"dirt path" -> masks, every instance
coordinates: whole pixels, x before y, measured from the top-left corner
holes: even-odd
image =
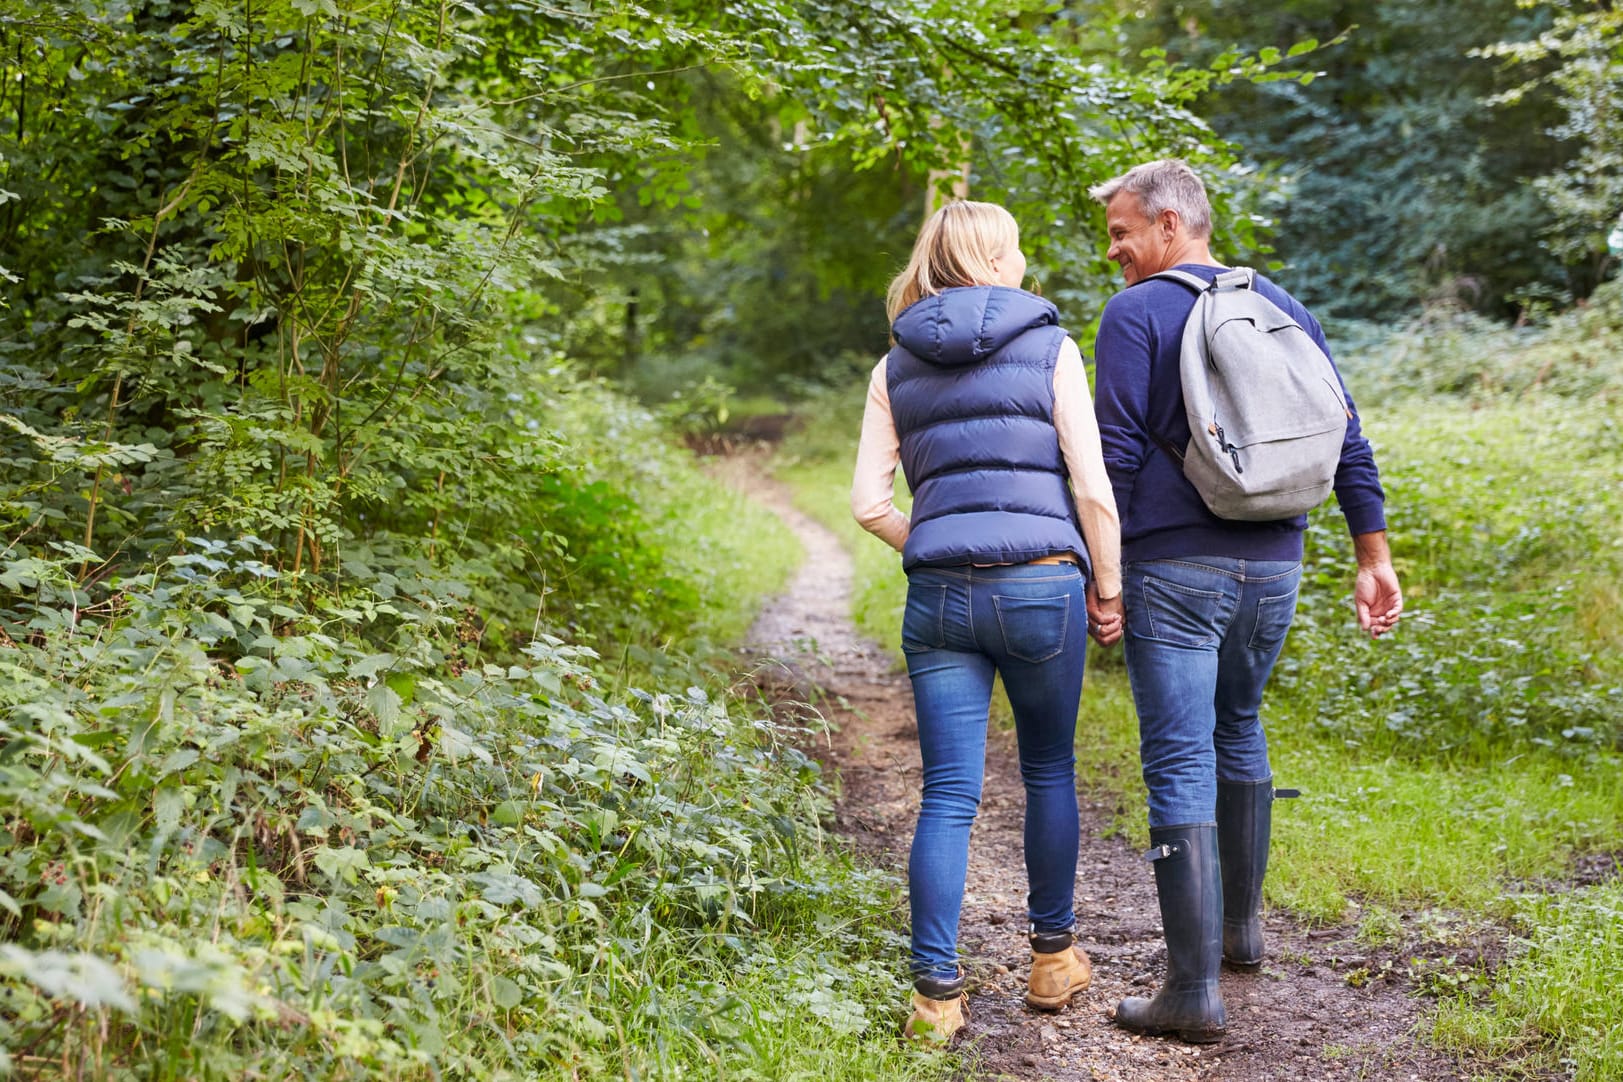
[[[966,1044],[974,1078],[1109,1082],[1439,1080],[1468,1078],[1447,1056],[1420,1045],[1413,1034],[1426,1008],[1403,979],[1387,976],[1362,982],[1357,974],[1403,973],[1404,957],[1375,956],[1344,928],[1304,932],[1276,911],[1266,917],[1270,959],[1260,974],[1222,976],[1230,1032],[1223,1043],[1200,1048],[1171,1040],[1134,1037],[1112,1024],[1109,1013],[1122,997],[1156,988],[1165,964],[1151,870],[1125,840],[1105,836],[1111,809],[1082,793],[1082,848],[1075,899],[1079,932],[1094,963],[1095,979],[1086,995],[1061,1014],[1034,1013],[1022,1002],[1029,956],[1024,937],[1024,869],[1020,851],[1023,801],[1012,734],[993,732],[989,745],[982,808],[972,837],[968,883],[960,934],[971,981],[972,1039]],[[858,635],[848,616],[852,571],[850,559],[834,535],[793,507],[785,490],[741,458],[722,466],[730,480],[780,516],[804,544],[807,558],[789,591],[769,604],[751,634],[754,652],[785,661],[805,687],[816,686],[836,731],[824,757],[838,779],[837,828],[855,850],[887,868],[904,869],[917,805],[920,772],[909,684],[883,649]],[[897,1022],[905,995],[898,981]]]

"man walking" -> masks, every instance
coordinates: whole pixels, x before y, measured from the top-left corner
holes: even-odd
[[[1191,439],[1180,375],[1181,343],[1198,295],[1188,282],[1151,277],[1175,269],[1209,283],[1225,268],[1210,255],[1211,210],[1201,179],[1181,160],[1148,162],[1089,190],[1106,208],[1110,259],[1119,264],[1127,287],[1105,309],[1096,340],[1096,408],[1106,464],[1121,516],[1125,607],[1124,653],[1139,721],[1155,877],[1168,952],[1167,978],[1157,996],[1122,1000],[1115,1021],[1131,1030],[1205,1043],[1222,1037],[1227,1023],[1217,981],[1221,961],[1241,970],[1258,968],[1263,956],[1259,914],[1274,792],[1260,712],[1262,693],[1294,615],[1306,517],[1244,522],[1215,516],[1186,477],[1177,451]],[[1372,452],[1348,397],[1346,432],[1333,485],[1357,552],[1355,604],[1360,626],[1377,638],[1398,623],[1403,601],[1386,542],[1382,490]],[[1322,329],[1312,315],[1284,290],[1258,275],[1254,289],[1298,323],[1328,356]]]

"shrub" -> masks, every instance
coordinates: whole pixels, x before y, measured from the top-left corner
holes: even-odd
[[[828,806],[817,766],[794,748],[795,730],[739,711],[698,689],[606,699],[592,652],[544,635],[504,665],[479,661],[468,648],[467,610],[443,584],[400,577],[301,609],[260,542],[209,543],[111,591],[95,609],[72,612],[73,589],[25,558],[2,565],[7,587],[30,594],[24,639],[0,649],[0,925],[0,1040],[13,1070],[117,1077],[562,1078],[606,1064],[758,1059],[751,1012],[770,1001],[810,1007],[785,1023],[827,1028],[823,1043],[858,1040],[872,1022],[862,996],[818,994],[817,988],[890,986],[894,979],[874,958],[895,945],[873,922],[891,890],[830,858],[818,825]],[[736,991],[769,976],[773,997],[740,998]],[[830,929],[830,913],[867,910],[870,917]]]

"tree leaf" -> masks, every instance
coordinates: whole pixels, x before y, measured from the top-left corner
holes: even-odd
[[[51,998],[70,1000],[86,1008],[110,1007],[133,1014],[135,1006],[117,969],[99,957],[86,953],[68,953],[55,950],[35,952],[16,945],[0,945],[0,971],[26,979]]]

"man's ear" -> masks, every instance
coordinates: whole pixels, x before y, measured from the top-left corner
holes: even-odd
[[[1169,239],[1176,234],[1180,224],[1180,218],[1176,210],[1169,208],[1162,210],[1157,224],[1165,237]]]

